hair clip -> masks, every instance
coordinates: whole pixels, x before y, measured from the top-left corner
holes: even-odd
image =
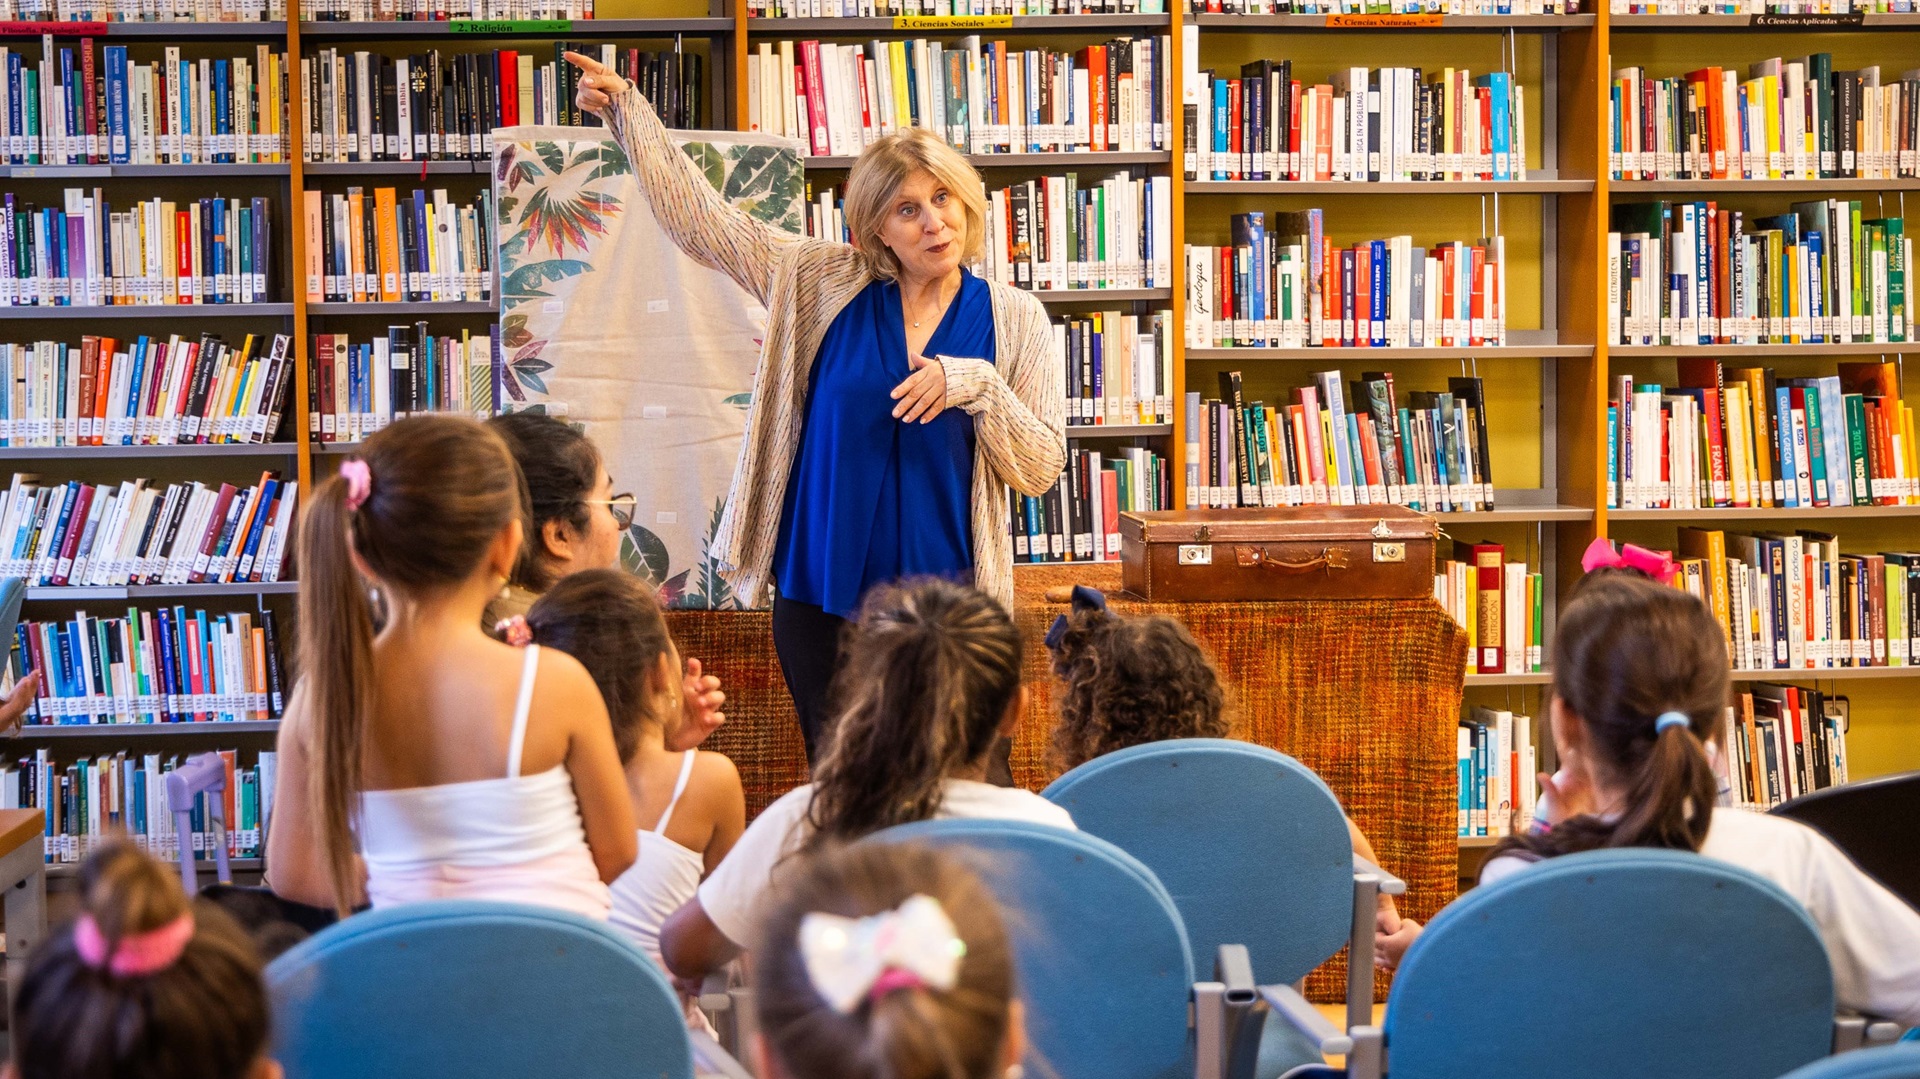
[[[1071,593],[1070,608],[1071,614],[1089,610],[1108,611],[1106,597],[1101,591],[1084,585],[1075,585]],[[1045,646],[1051,650],[1058,648],[1067,630],[1069,615],[1063,614],[1056,617],[1044,639]]]
[[[798,947],[811,984],[831,1007],[841,1014],[852,1014],[865,1001],[875,1001],[896,990],[927,987],[949,991],[957,983],[958,967],[967,950],[951,920],[937,900],[925,895],[914,895],[893,910],[859,919],[812,911],[801,918]]]
[[[1611,542],[1604,537],[1596,537],[1583,554],[1582,563],[1583,571],[1590,573],[1600,569],[1626,569],[1638,571],[1663,584],[1670,584],[1677,570],[1671,552],[1649,550],[1632,544],[1625,544],[1616,552]]]
[[[144,933],[123,936],[109,953],[108,943],[93,916],[84,914],[75,923],[73,937],[77,953],[86,965],[96,970],[103,969],[118,977],[137,977],[150,975],[169,968],[179,957],[195,932],[195,923],[190,909],[170,922]]]
[[[506,643],[515,647],[525,647],[532,643],[532,631],[523,615],[517,614],[496,622],[495,629]]]
[[[350,512],[357,512],[370,495],[371,483],[370,467],[363,459],[353,458],[344,462],[340,468],[340,474],[347,484],[346,506]]]

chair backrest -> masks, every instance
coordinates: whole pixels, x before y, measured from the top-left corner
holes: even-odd
[[[1197,970],[1211,971],[1220,944],[1246,944],[1256,978],[1263,983],[1294,983],[1348,943],[1353,903],[1352,848],[1342,807],[1327,785],[1301,762],[1265,747],[1223,739],[1182,739],[1139,745],[1101,756],[1064,774],[1042,794],[1068,811],[1081,829],[1115,844],[1148,866],[1170,893],[1185,922]]]
[[[496,902],[436,901],[384,909],[354,916],[296,946],[268,966],[267,981],[273,1009],[274,1052],[290,1079],[465,1079],[485,1075],[535,1079],[691,1079],[692,1065],[683,1012],[664,975],[639,948],[600,923],[558,910]]]
[[[1905,1043],[1850,1052],[1824,1059],[1793,1071],[1781,1079],[1920,1079],[1920,1044]]]
[[[1818,790],[1778,805],[1770,812],[1795,819],[1821,831],[1863,869],[1910,904],[1920,908],[1920,828],[1898,824],[1920,820],[1920,770]]]
[[[1835,1005],[1830,965],[1815,925],[1801,906],[1775,885],[1747,871],[1688,852],[1628,848],[1556,857],[1463,896],[1433,920],[1399,965],[1385,1019],[1389,1073],[1396,1079],[1553,1075],[1562,1079],[1694,1079],[1770,1079],[1826,1054],[1831,1046]]]
[[[867,842],[918,842],[966,849],[969,861],[1001,902],[1015,949],[1019,987],[1033,1054],[1062,1079],[1174,1079],[1193,1075],[1187,1016],[1193,977],[1186,936],[1176,909],[1149,869],[1119,849],[1093,836],[1042,825],[990,820],[935,820],[891,828]],[[1046,1074],[1046,1070],[1029,1067],[1028,1074]]]

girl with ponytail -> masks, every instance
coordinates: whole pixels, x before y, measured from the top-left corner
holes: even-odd
[[[1859,869],[1823,835],[1793,819],[1715,805],[1718,785],[1706,746],[1723,728],[1731,696],[1725,633],[1701,600],[1654,577],[1665,571],[1610,565],[1583,578],[1560,616],[1552,652],[1551,726],[1562,770],[1541,779],[1550,809],[1544,834],[1506,837],[1480,874],[1482,885],[1498,881],[1544,858],[1600,848],[1651,847],[1695,852],[1744,868],[1774,882],[1804,905],[1820,929],[1833,966],[1837,1002],[1843,1007],[1910,1025],[1920,1024],[1920,914]]]
[[[833,693],[838,706],[815,782],[790,791],[752,822],[733,849],[661,931],[661,948],[668,967],[682,979],[697,980],[722,965],[752,939],[762,920],[771,879],[794,853],[854,840],[894,825],[938,817],[1024,820],[1071,829],[1068,813],[1030,792],[985,782],[995,739],[1012,735],[1029,695],[1020,682],[1022,647],[1019,633],[1000,604],[976,589],[929,578],[874,589],[848,634]]]
[[[528,505],[524,485],[500,436],[477,422],[447,414],[409,418],[380,431],[314,492],[300,531],[300,678],[278,740],[282,760],[269,845],[270,885],[285,898],[346,912],[366,901],[378,906],[431,898],[488,898],[545,904],[605,919],[610,902],[607,887],[636,857],[636,830],[606,711],[594,682],[577,661],[561,652],[498,642],[481,630],[482,612],[503,587],[519,557]],[[375,635],[368,589],[384,606],[385,626]]]

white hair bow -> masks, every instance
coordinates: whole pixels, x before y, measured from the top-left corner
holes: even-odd
[[[811,983],[829,1005],[842,1014],[852,1014],[865,999],[876,999],[895,989],[925,986],[948,991],[956,984],[959,964],[967,951],[952,922],[937,900],[925,895],[913,895],[894,910],[856,919],[819,912],[806,913],[799,926],[800,952]]]

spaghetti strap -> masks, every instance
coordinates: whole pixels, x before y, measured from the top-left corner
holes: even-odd
[[[698,750],[687,750],[683,756],[683,763],[680,770],[668,805],[653,830],[655,834],[664,835],[680,798],[687,787]]]
[[[524,741],[537,669],[539,646],[530,644],[526,646],[526,652],[513,720],[508,752],[507,778],[516,778],[520,776]]]

